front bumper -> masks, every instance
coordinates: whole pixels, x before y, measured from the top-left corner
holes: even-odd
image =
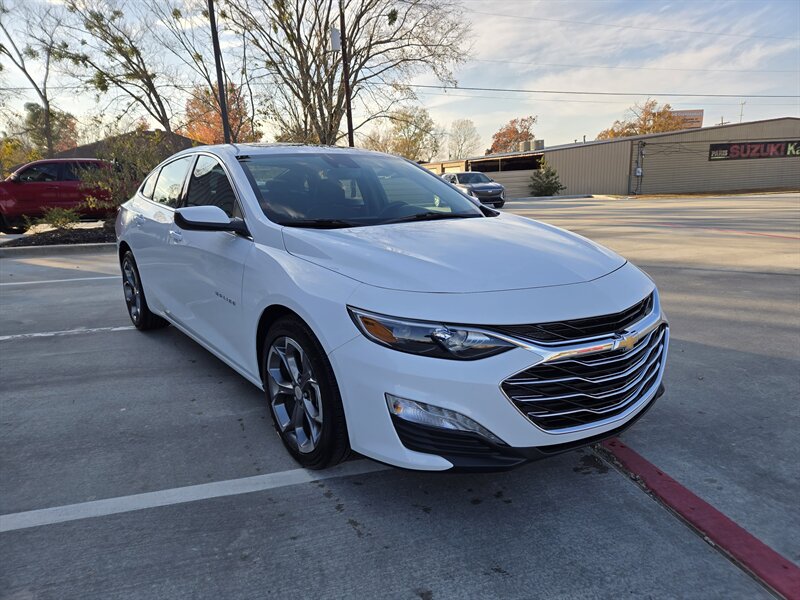
[[[328,354],[342,393],[351,445],[355,451],[382,462],[405,468],[440,471],[449,469],[494,470],[510,468],[531,460],[585,445],[615,435],[641,416],[663,391],[661,384],[663,368],[656,381],[624,414],[580,429],[561,432],[545,431],[533,423],[517,409],[503,392],[500,385],[506,378],[546,358],[527,348],[518,348],[496,356],[475,361],[455,361],[429,358],[400,352],[377,345],[360,335]],[[419,426],[391,416],[387,408],[385,397],[387,393],[460,413],[477,422],[502,440],[503,445],[493,444],[478,435]]]
[[[475,472],[508,470],[528,462],[541,459],[589,445],[617,436],[641,418],[663,394],[666,388],[661,383],[654,396],[635,416],[613,429],[572,442],[535,447],[513,447],[497,444],[475,433],[443,430],[414,423],[392,416],[392,421],[401,443],[407,448],[418,452],[434,454],[442,457],[453,465],[452,471],[466,471]]]

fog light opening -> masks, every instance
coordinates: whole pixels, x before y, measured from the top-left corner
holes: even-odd
[[[386,393],[385,397],[390,413],[395,416],[404,420],[422,425],[441,429],[468,432],[477,434],[499,445],[506,445],[503,441],[487,429],[470,418],[460,413],[443,408],[430,405],[421,402],[399,397]]]

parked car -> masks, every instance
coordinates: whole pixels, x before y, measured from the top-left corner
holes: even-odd
[[[141,331],[173,324],[262,390],[277,431],[289,452],[305,468],[323,468],[342,461],[350,449],[382,462],[416,470],[504,469],[616,435],[640,417],[660,395],[670,333],[653,280],[623,258],[588,240],[558,228],[476,204],[435,175],[405,159],[358,149],[237,144],[194,148],[176,154],[155,169],[117,215],[116,228],[124,294],[131,321]]]
[[[88,217],[101,215],[103,211],[90,211],[85,204],[87,196],[92,195],[103,199],[102,191],[88,189],[81,182],[82,174],[89,170],[101,168],[110,164],[98,159],[49,159],[35,161],[18,168],[0,184],[0,228],[4,231],[24,229],[25,216],[32,218],[41,217],[46,209],[54,207],[77,209]]]
[[[476,198],[483,204],[490,204],[497,208],[502,208],[505,203],[505,187],[494,181],[482,172],[461,172],[459,173],[445,173],[442,178],[463,190],[467,194]]]

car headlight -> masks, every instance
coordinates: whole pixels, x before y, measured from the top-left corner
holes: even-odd
[[[472,360],[495,355],[517,347],[514,343],[487,333],[471,330],[467,328],[439,323],[412,321],[368,312],[348,307],[352,319],[363,334],[373,342],[403,352],[432,357],[457,360]]]

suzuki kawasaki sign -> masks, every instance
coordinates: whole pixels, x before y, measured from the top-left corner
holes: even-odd
[[[709,161],[727,160],[794,157],[800,157],[800,140],[793,141],[742,142],[710,144]]]

